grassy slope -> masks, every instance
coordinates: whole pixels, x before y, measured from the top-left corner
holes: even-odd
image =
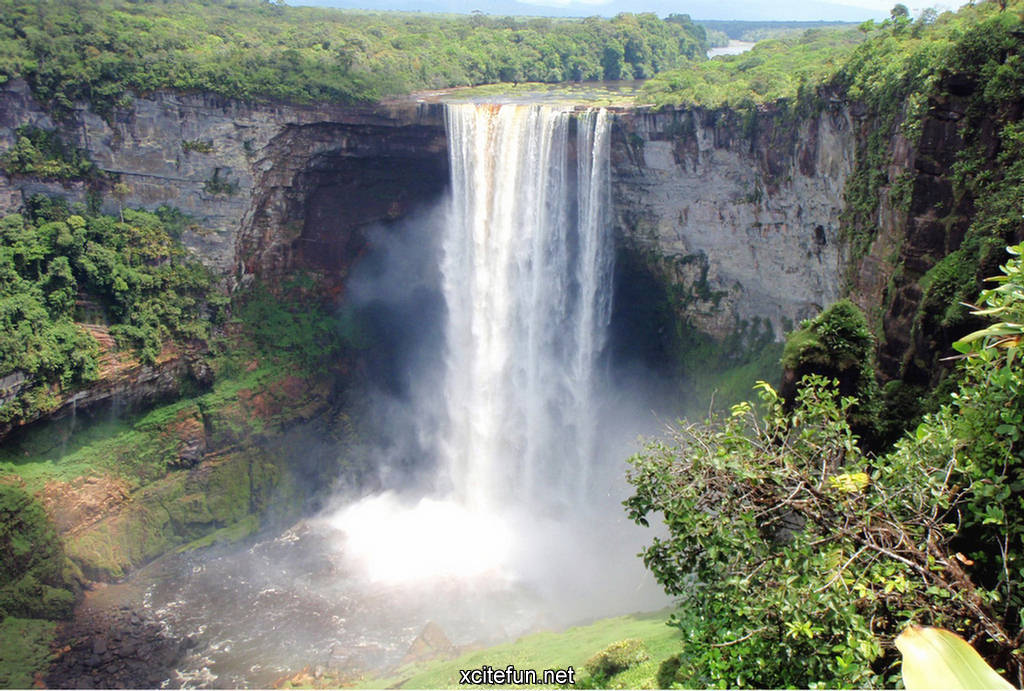
[[[76,429],[66,420],[32,429],[15,442],[6,441],[0,451],[0,475],[16,475],[23,480],[28,491],[37,493],[51,480],[70,481],[87,475],[108,474],[125,479],[133,489],[162,476],[167,472],[167,461],[175,455],[178,440],[167,434],[167,426],[196,405],[206,410],[216,411],[236,403],[239,392],[245,390],[259,390],[285,374],[276,367],[262,367],[257,370],[217,382],[212,391],[196,398],[187,398],[155,408],[142,415],[125,418],[113,417],[93,423],[86,421],[79,422]],[[265,422],[257,418],[241,419],[236,422],[252,427],[247,432],[258,432]]]
[[[576,670],[577,685],[585,677],[584,666],[587,660],[613,642],[631,638],[641,639],[645,644],[651,659],[612,677],[607,684],[609,688],[656,688],[655,678],[660,661],[680,651],[681,639],[679,630],[666,625],[667,611],[659,611],[600,620],[594,623],[569,629],[563,632],[544,632],[527,635],[513,642],[466,653],[454,659],[433,661],[405,666],[385,677],[367,679],[358,685],[362,688],[452,688],[459,686],[459,670],[480,668],[486,664],[497,669],[512,665],[519,669],[545,670],[572,667]]]

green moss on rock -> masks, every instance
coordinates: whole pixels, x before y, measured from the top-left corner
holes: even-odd
[[[134,567],[181,545],[201,539],[223,529],[243,524],[251,527],[243,536],[260,524],[256,515],[267,509],[284,472],[282,458],[271,457],[251,449],[207,460],[190,471],[175,471],[162,480],[136,493],[124,509],[71,537],[68,542],[68,552],[91,578],[106,580],[121,578]]]
[[[15,616],[31,618],[65,618],[71,615],[78,588],[75,569],[69,564],[60,541],[42,506],[20,487],[0,482],[0,585],[0,616]]]
[[[33,688],[36,674],[45,670],[52,659],[51,644],[54,638],[56,627],[56,622],[38,619],[25,619],[9,616],[0,620],[0,688]]]

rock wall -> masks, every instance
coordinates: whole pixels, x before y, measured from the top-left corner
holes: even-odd
[[[974,213],[974,198],[954,190],[953,171],[957,156],[964,146],[961,130],[973,88],[949,84],[955,76],[942,86],[947,97],[934,100],[920,124],[920,135],[911,142],[899,126],[887,142],[889,161],[885,184],[879,189],[875,222],[877,233],[864,256],[851,262],[850,296],[867,314],[875,316],[874,330],[879,334],[878,366],[884,380],[898,379],[926,388],[935,385],[951,364],[940,359],[951,354],[951,343],[966,332],[945,327],[940,323],[953,295],[942,296],[936,303],[925,307],[927,275],[938,263],[961,247]],[[980,279],[997,273],[1003,251],[997,252],[996,261],[973,263],[966,268]],[[996,125],[990,122],[985,125],[985,147],[993,159],[998,148],[994,135]],[[861,118],[861,139],[865,141],[871,128],[877,126],[872,117]],[[908,190],[902,202],[894,201],[893,190],[901,180]],[[975,326],[980,329],[985,322],[977,320]]]
[[[784,114],[766,111],[745,120],[733,113],[700,109],[654,112],[636,111],[619,114],[613,134],[613,191],[617,233],[674,287],[677,314],[705,333],[719,339],[752,322],[769,323],[776,340],[801,319],[811,316],[841,296],[845,256],[839,234],[844,185],[853,168],[856,133],[846,108],[835,107],[801,121],[787,121]]]
[[[301,266],[329,275],[339,287],[365,245],[360,229],[375,222],[394,220],[443,193],[448,177],[442,104],[406,101],[368,106],[308,106],[243,103],[205,94],[157,93],[138,99],[104,119],[81,104],[66,122],[54,123],[23,81],[14,80],[0,88],[0,148],[13,145],[16,127],[26,124],[59,131],[67,142],[85,149],[108,177],[91,185],[102,195],[104,209],[115,214],[119,205],[152,209],[166,203],[197,220],[182,239],[203,261],[236,284],[254,275],[281,275]],[[745,121],[730,112],[695,110],[618,112],[613,133],[613,183],[616,230],[622,242],[643,252],[677,291],[679,314],[704,332],[720,337],[756,319],[769,323],[776,338],[800,319],[812,315],[840,296],[844,254],[838,238],[843,188],[852,168],[856,134],[846,109],[836,108],[799,122],[787,122],[779,113],[765,112]],[[16,210],[27,196],[40,192],[84,201],[88,185],[0,175],[0,214]],[[115,180],[125,184],[129,192],[119,200],[111,192]]]
[[[197,223],[181,239],[205,264],[236,280],[265,269],[291,270],[311,255],[320,262],[324,254],[339,258],[338,247],[350,249],[361,226],[402,216],[424,198],[439,194],[447,177],[443,117],[440,106],[407,102],[369,106],[300,106],[277,104],[248,104],[207,94],[153,93],[103,118],[81,103],[66,121],[54,122],[23,81],[14,80],[0,87],[0,150],[14,145],[16,128],[24,124],[59,131],[65,142],[83,148],[106,175],[100,181],[64,183],[0,174],[0,214],[17,211],[27,197],[37,193],[63,196],[72,201],[85,201],[90,188],[102,195],[103,210],[115,214],[120,206],[153,209],[165,203],[191,216]],[[328,212],[321,186],[347,180],[344,215]],[[330,232],[303,222],[303,218],[320,214]],[[120,200],[112,193],[115,181],[127,185],[127,193]],[[311,233],[315,251],[294,251],[307,243]]]

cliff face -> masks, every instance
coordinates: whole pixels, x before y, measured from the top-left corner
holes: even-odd
[[[929,376],[929,358],[940,348],[935,329],[920,326],[923,275],[964,240],[972,200],[953,199],[950,179],[963,104],[955,99],[932,108],[915,145],[897,134],[887,144],[893,162],[878,197],[877,234],[864,255],[853,259],[843,240],[844,194],[873,123],[855,108],[837,103],[805,118],[765,109],[748,118],[731,112],[695,110],[617,112],[612,133],[613,212],[618,244],[664,291],[674,320],[718,340],[745,333],[778,340],[798,322],[849,293],[884,330],[880,361],[887,377]],[[66,183],[0,174],[0,213],[16,212],[32,194],[59,195],[80,203],[100,194],[105,211],[116,214],[119,207],[173,206],[195,219],[182,240],[232,288],[257,278],[274,281],[302,268],[316,272],[328,290],[339,290],[365,248],[364,227],[401,218],[443,194],[449,180],[442,105],[409,102],[361,107],[249,105],[205,95],[152,94],[104,119],[82,106],[65,122],[53,122],[22,82],[0,86],[0,149],[13,145],[16,127],[27,124],[58,131],[66,142],[84,149],[105,174],[89,182]],[[114,578],[167,549],[217,529],[254,530],[253,518],[269,511],[264,494],[300,495],[287,471],[295,462],[287,452],[253,461],[244,439],[268,429],[273,437],[328,414],[331,394],[325,381],[287,380],[286,385],[263,382],[229,395],[207,394],[168,422],[141,432],[161,440],[144,487],[122,487],[113,479],[84,477],[37,491],[75,559],[94,578]],[[61,413],[109,404],[151,403],[179,393],[183,378],[209,384],[210,373],[193,353],[165,352],[151,368],[111,351],[105,354],[103,377],[91,389],[69,396]],[[238,504],[192,506],[193,496],[217,495],[229,484]],[[898,204],[890,193],[897,180],[908,188]],[[0,380],[0,398],[19,382]],[[157,526],[151,532],[138,532],[137,525]],[[246,431],[245,420],[260,423]]]
[[[853,166],[856,134],[847,110],[838,108],[801,121],[787,123],[781,115],[762,112],[744,122],[735,114],[702,110],[623,113],[618,120],[613,139],[613,190],[617,232],[674,290],[674,309],[681,319],[719,339],[746,325],[770,326],[776,340],[796,323],[840,297],[845,254],[839,236],[844,186]]]
[[[203,94],[154,93],[104,119],[82,105],[67,122],[54,123],[23,82],[14,81],[0,88],[0,148],[13,145],[16,127],[26,124],[59,131],[66,142],[85,149],[107,177],[95,183],[106,211],[115,214],[120,206],[153,208],[166,203],[196,220],[181,238],[204,262],[235,283],[257,274],[278,275],[297,268],[310,268],[342,280],[364,247],[359,229],[375,222],[393,220],[442,193],[448,178],[442,105],[409,102],[359,107],[252,105]],[[613,143],[613,188],[617,231],[622,242],[655,254],[665,278],[694,296],[684,309],[698,327],[721,336],[742,321],[767,318],[778,337],[786,324],[810,315],[838,297],[843,255],[837,236],[843,188],[852,166],[855,134],[846,111],[837,110],[797,123],[784,123],[769,113],[745,124],[732,114],[696,110],[655,113],[628,111],[617,115]],[[29,195],[45,192],[85,202],[87,185],[0,175],[0,214],[15,211]],[[116,180],[128,188],[120,199],[111,192]]]
[[[280,271],[311,266],[343,274],[348,270],[344,258],[358,256],[358,229],[373,222],[398,218],[423,199],[440,194],[446,178],[445,144],[441,106],[410,103],[364,107],[300,106],[265,104],[252,105],[204,94],[157,93],[137,99],[105,120],[81,104],[67,121],[54,123],[24,83],[16,80],[0,87],[0,149],[14,145],[16,127],[27,124],[59,132],[64,141],[86,150],[106,177],[91,184],[103,197],[103,210],[116,214],[120,206],[152,209],[165,203],[193,217],[195,225],[181,239],[207,265],[235,281],[262,270]],[[0,175],[0,213],[15,212],[26,198],[37,192],[85,202],[88,185]],[[112,193],[114,182],[124,183],[128,192],[119,198]],[[336,267],[325,261],[326,256],[339,262]]]
[[[612,152],[613,213],[619,244],[666,289],[674,319],[719,341],[740,332],[780,339],[797,323],[848,293],[872,316],[883,338],[879,352],[887,377],[902,376],[919,352],[934,352],[933,331],[913,326],[922,298],[918,278],[962,241],[971,200],[952,201],[949,179],[962,105],[956,99],[935,109],[924,122],[920,142],[913,145],[897,134],[888,144],[892,165],[878,199],[876,238],[864,256],[853,258],[841,235],[845,188],[872,127],[871,120],[837,98],[820,113],[800,117],[767,107],[752,115],[696,109],[619,111],[614,122]],[[182,241],[233,287],[259,276],[273,281],[298,269],[314,270],[332,293],[340,291],[351,267],[366,248],[362,229],[374,223],[395,220],[443,194],[448,180],[443,105],[406,101],[368,106],[309,106],[246,104],[204,94],[157,93],[137,99],[105,120],[81,105],[66,122],[53,122],[22,81],[0,86],[0,149],[13,145],[17,126],[28,124],[59,131],[65,141],[86,150],[105,175],[90,182],[65,183],[0,174],[0,213],[15,212],[32,193],[57,194],[79,202],[98,192],[105,211],[115,214],[119,207],[174,206],[195,220]],[[909,185],[898,205],[889,192],[898,179]],[[171,378],[149,374],[171,392]],[[116,388],[130,401],[130,382]],[[915,366],[927,373],[927,357]]]
[[[957,191],[953,182],[955,162],[964,145],[962,129],[973,88],[972,84],[945,84],[946,98],[935,100],[921,122],[917,141],[910,141],[900,129],[886,142],[889,162],[885,180],[877,196],[875,226],[878,231],[864,256],[851,261],[850,295],[868,314],[878,315],[874,328],[880,336],[878,365],[883,376],[923,387],[933,386],[948,365],[938,359],[951,353],[951,343],[966,333],[963,328],[950,329],[941,322],[948,309],[957,309],[955,292],[938,290],[927,305],[926,287],[936,285],[936,277],[925,278],[938,264],[961,247],[972,221],[975,201],[968,195]],[[969,272],[959,280],[970,282],[975,275],[979,281],[997,273],[1004,253],[999,242],[993,257],[978,256],[959,269]],[[998,149],[995,124],[989,120],[980,128],[988,159],[993,159]],[[860,126],[862,141],[875,122],[865,117]],[[906,190],[900,199],[897,186],[902,182]]]
[[[302,268],[318,273],[327,290],[340,291],[350,268],[364,249],[363,229],[375,223],[394,220],[443,193],[448,178],[442,107],[409,103],[363,107],[252,105],[204,94],[154,93],[103,119],[81,103],[66,121],[55,122],[23,82],[15,80],[0,87],[0,152],[14,145],[19,126],[28,125],[56,131],[65,143],[85,150],[102,173],[91,180],[66,182],[0,173],[0,215],[19,211],[31,195],[61,196],[73,203],[101,200],[102,210],[115,216],[121,208],[171,206],[193,219],[181,236],[182,242],[230,288],[258,277],[273,281]],[[184,380],[207,385],[209,376],[194,353],[163,354],[154,366],[141,366],[126,354],[118,355],[124,366],[102,368],[100,379],[87,389],[62,395],[52,418],[114,404],[132,409],[177,395]],[[0,403],[20,389],[19,374],[15,373],[0,382]],[[106,353],[111,339],[97,338]],[[1,425],[0,437],[13,430],[11,425]],[[88,325],[95,336],[104,325]]]

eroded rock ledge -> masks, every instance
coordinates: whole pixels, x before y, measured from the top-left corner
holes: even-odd
[[[343,276],[361,248],[359,229],[375,222],[393,220],[442,192],[448,177],[442,105],[411,102],[359,106],[248,104],[207,94],[157,92],[137,99],[105,119],[80,103],[67,121],[55,122],[22,80],[14,80],[0,87],[0,149],[12,146],[19,126],[30,125],[59,132],[64,141],[85,150],[107,177],[92,184],[103,196],[103,210],[116,214],[120,205],[152,209],[165,203],[189,215],[197,222],[181,239],[203,262],[234,282],[264,271],[274,273],[308,267]],[[63,183],[24,177],[0,175],[0,214],[18,211],[27,197],[40,192],[85,202],[89,189],[84,182]],[[115,180],[125,184],[129,192],[118,200],[110,192]]]

